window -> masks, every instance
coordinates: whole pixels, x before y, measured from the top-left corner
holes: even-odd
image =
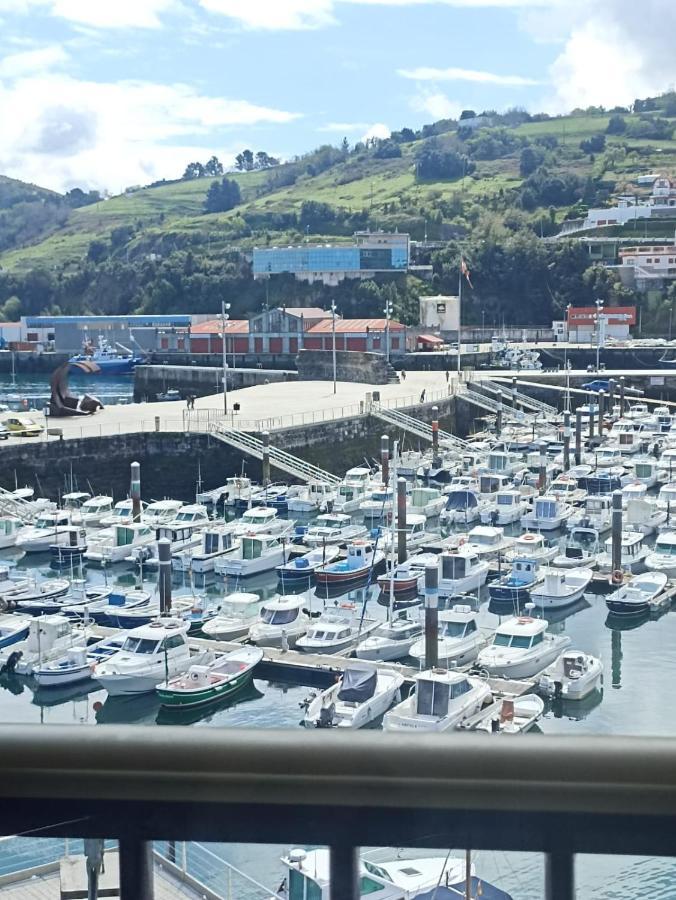
[[[163,641],[162,650],[171,650],[184,645],[184,640],[181,634],[173,635]]]
[[[456,699],[462,696],[471,690],[469,683],[465,680],[451,686],[451,694],[450,692],[451,699]]]
[[[448,709],[448,705],[449,685],[444,683],[431,680],[420,680],[417,686],[416,703],[417,713],[420,715],[429,715],[439,717],[445,716]]]
[[[528,649],[531,645],[531,640],[530,636],[524,635],[513,635],[511,642],[511,647],[518,649]]]
[[[494,645],[506,647],[510,645],[510,641],[511,639],[510,635],[505,634],[497,632],[495,636],[494,641]]]
[[[158,642],[154,640],[131,637],[127,637],[122,647],[122,651],[137,654],[152,654],[156,652],[158,646]]]
[[[285,625],[294,622],[298,614],[298,609],[294,608],[286,610],[277,610],[263,608],[261,615],[261,621],[266,624],[279,625]]]
[[[360,881],[360,895],[362,896],[384,890],[384,886],[379,884],[371,878],[366,877],[362,877]]]
[[[541,632],[533,636],[531,643],[531,647],[537,646],[538,645],[542,643],[544,639],[544,636]]]

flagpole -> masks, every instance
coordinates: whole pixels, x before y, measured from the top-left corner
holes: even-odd
[[[462,298],[462,279],[463,275],[462,270],[462,256],[461,258],[458,273],[458,334],[457,357],[457,369],[458,377],[460,377],[461,367],[461,320]]]

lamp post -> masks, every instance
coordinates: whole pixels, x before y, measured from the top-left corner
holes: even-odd
[[[222,327],[222,371],[224,412],[227,417],[227,373],[226,342],[226,324],[229,318],[228,310],[230,309],[230,304],[222,301],[221,307]]]
[[[387,299],[386,302],[384,312],[386,316],[386,357],[388,364],[390,361],[390,320],[393,310],[391,299]]]
[[[335,301],[332,301],[331,307],[332,319],[332,350],[333,372],[333,390],[334,396],[337,392],[336,361],[336,306]]]

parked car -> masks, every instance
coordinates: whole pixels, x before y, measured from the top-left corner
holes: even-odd
[[[9,437],[9,431],[4,424],[0,423],[0,440],[7,440]]]
[[[43,432],[43,427],[31,417],[25,414],[12,414],[4,419],[4,425],[10,433],[19,436],[38,436]]]

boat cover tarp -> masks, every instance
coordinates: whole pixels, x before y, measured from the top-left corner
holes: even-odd
[[[345,669],[341,687],[338,694],[338,699],[345,702],[354,702],[361,703],[370,699],[375,693],[377,682],[377,670],[371,667],[352,666]]]
[[[477,497],[472,491],[454,491],[449,494],[446,506],[446,510],[461,510],[472,509],[478,505]]]
[[[458,884],[447,886],[440,886],[431,890],[416,895],[416,900],[459,900],[466,897],[464,881]],[[510,895],[487,882],[472,876],[471,881],[471,898],[481,898],[481,900],[513,900]]]

